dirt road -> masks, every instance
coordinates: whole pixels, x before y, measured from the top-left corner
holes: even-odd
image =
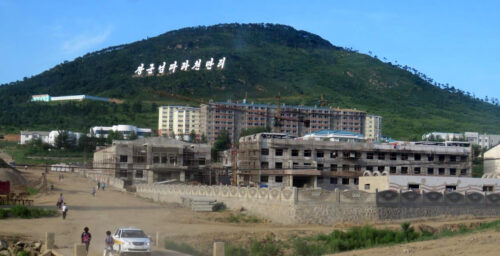
[[[45,206],[54,206],[60,193],[62,193],[69,209],[67,219],[63,221],[61,217],[36,219],[12,219],[0,220],[0,234],[19,235],[31,237],[35,239],[43,239],[45,232],[54,232],[56,236],[56,244],[64,252],[71,253],[71,249],[74,243],[79,243],[80,236],[85,226],[89,227],[93,240],[91,244],[91,255],[101,255],[106,230],[114,231],[117,227],[139,227],[154,238],[157,231],[162,239],[170,237],[181,242],[180,237],[195,237],[202,240],[196,247],[208,250],[207,246],[217,240],[225,240],[237,234],[244,234],[242,240],[260,234],[264,235],[270,233],[283,234],[329,232],[333,228],[322,226],[281,226],[268,223],[250,224],[237,224],[214,221],[228,213],[195,213],[176,204],[158,204],[136,197],[132,194],[116,191],[108,188],[104,191],[98,191],[94,198],[91,194],[91,188],[96,184],[90,180],[74,174],[65,174],[64,181],[58,181],[58,173],[50,173],[48,177],[49,182],[55,185],[55,191],[34,196],[35,204]],[[40,177],[40,171],[28,170],[29,175],[34,179]]]

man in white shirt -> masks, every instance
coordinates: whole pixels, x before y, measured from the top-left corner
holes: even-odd
[[[63,221],[66,217],[66,213],[67,215],[68,208],[66,204],[67,203],[63,203],[62,210],[62,215]]]

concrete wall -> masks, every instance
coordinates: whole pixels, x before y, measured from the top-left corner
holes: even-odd
[[[98,182],[105,182],[107,187],[111,186],[112,187],[121,191],[125,191],[124,185],[124,181],[118,178],[115,178],[108,175],[101,174],[95,173],[83,172],[82,174],[86,177],[90,178],[95,181]]]
[[[500,215],[500,194],[469,193],[464,195],[459,193],[443,193],[433,192],[420,194],[413,192],[400,193],[389,190],[376,193],[369,193],[355,190],[347,191],[330,191],[318,189],[278,188],[256,188],[221,186],[160,185],[137,185],[137,196],[148,198],[160,202],[182,203],[181,196],[204,196],[216,199],[219,202],[223,202],[230,209],[237,210],[243,207],[251,214],[282,224],[319,224],[330,225],[341,222],[348,222],[359,223],[385,220],[436,217],[447,215],[453,215],[496,216]]]

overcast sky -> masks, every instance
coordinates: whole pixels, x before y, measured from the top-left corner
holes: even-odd
[[[221,23],[280,23],[317,34],[337,46],[351,47],[363,53],[372,52],[381,58],[413,67],[439,82],[449,84],[477,95],[500,98],[500,1],[365,1],[361,0],[337,1],[258,1],[184,1],[95,0],[75,1],[0,0],[0,83],[7,83],[40,73],[66,60],[71,60],[88,52],[119,44],[127,43],[155,36],[168,31],[189,26],[210,25]]]

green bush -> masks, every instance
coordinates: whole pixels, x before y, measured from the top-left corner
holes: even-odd
[[[0,208],[0,219],[4,219],[8,217],[8,210]]]
[[[39,192],[38,189],[29,187],[25,189],[26,191],[27,192],[31,195],[35,195]]]
[[[10,209],[10,213],[11,217],[28,218],[36,218],[53,216],[57,215],[57,211],[55,210],[51,210],[39,208],[28,207],[21,205],[16,205]]]
[[[250,256],[279,256],[284,255],[283,251],[282,250],[283,246],[280,242],[268,237],[268,238],[265,239],[261,241],[253,240],[250,246]]]
[[[27,251],[23,250],[21,251],[20,251],[15,255],[18,256],[28,256],[29,254]]]
[[[225,255],[228,256],[248,256],[250,255],[248,250],[242,247],[234,246],[231,245],[227,245],[225,249]]]

